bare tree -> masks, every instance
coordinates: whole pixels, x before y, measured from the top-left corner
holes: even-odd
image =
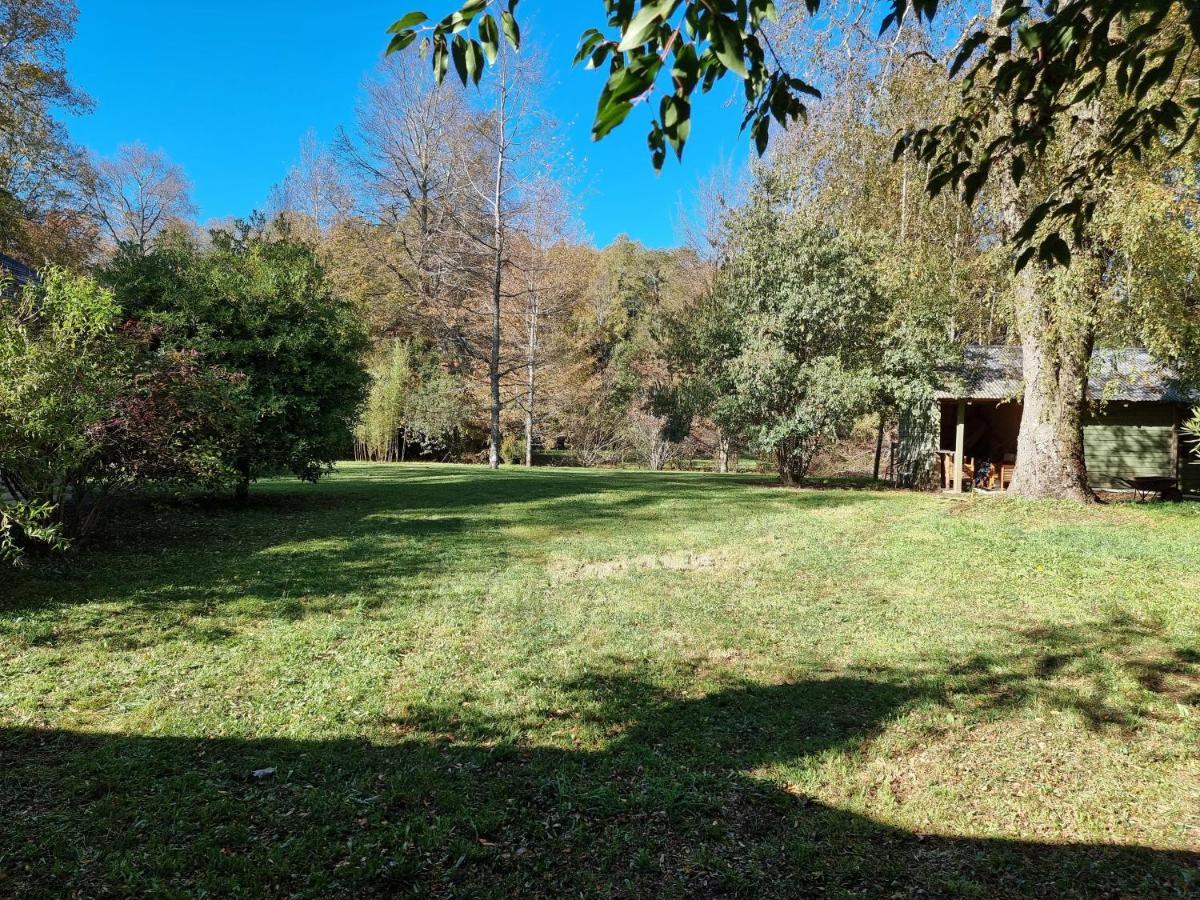
[[[364,85],[365,98],[359,107],[355,129],[340,133],[334,148],[355,199],[357,220],[351,234],[381,301],[389,307],[385,332],[431,334],[445,346],[453,342],[453,326],[438,308],[463,263],[457,243],[464,185],[459,169],[459,148],[466,138],[467,110],[461,93],[454,85],[437,86],[427,68],[412,58],[392,56]]]
[[[550,176],[552,155],[548,150],[554,126],[540,103],[542,80],[540,59],[527,51],[519,56],[502,42],[497,56],[496,71],[481,96],[481,114],[470,121],[473,140],[459,163],[474,199],[487,222],[487,229],[466,228],[465,236],[474,243],[486,261],[486,317],[489,325],[486,346],[490,410],[489,466],[499,468],[503,401],[500,388],[505,377],[527,365],[524,354],[518,354],[515,366],[502,347],[506,300],[524,293],[523,286],[510,284],[512,236],[528,225],[537,204],[537,186]]]
[[[525,338],[524,381],[517,395],[517,404],[524,417],[525,465],[532,465],[540,385],[539,375],[546,360],[546,330],[555,326],[578,298],[578,292],[564,274],[559,252],[578,239],[577,221],[571,204],[569,186],[563,179],[542,177],[528,187],[529,211],[520,243],[521,249],[512,263],[524,288],[525,296],[523,329]]]
[[[302,139],[299,160],[290,169],[283,182],[273,189],[267,206],[273,218],[281,216],[305,237],[318,242],[327,239],[335,227],[348,219],[355,207],[352,192],[334,154],[329,149],[322,147],[315,132],[310,130]]]
[[[550,124],[539,103],[539,60],[527,51],[519,56],[502,47],[493,74],[479,91],[463,91],[451,81],[439,86],[419,60],[392,57],[367,84],[355,128],[339,136],[335,151],[351,181],[357,208],[349,227],[363,265],[358,288],[390,313],[380,331],[389,336],[416,335],[438,342],[453,369],[486,372],[485,391],[490,412],[490,463],[498,467],[502,412],[520,397],[507,396],[518,373],[530,371],[529,356],[537,354],[538,323],[544,319],[543,257],[553,243],[537,200],[551,163]]]
[[[150,150],[140,142],[120,147],[113,158],[96,160],[85,188],[89,210],[114,243],[132,246],[144,254],[155,237],[170,225],[194,215],[197,210],[190,197],[192,186],[181,166],[171,162],[163,152]]]

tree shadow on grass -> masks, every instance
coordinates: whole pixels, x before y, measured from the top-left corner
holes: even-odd
[[[768,685],[733,683],[700,698],[674,697],[615,661],[565,686],[568,708],[540,711],[545,727],[602,726],[611,737],[599,746],[568,749],[537,740],[538,730],[471,712],[470,707],[414,709],[366,739],[304,740],[108,735],[12,728],[0,731],[0,787],[8,808],[0,821],[0,891],[16,896],[155,894],[186,896],[612,896],[727,897],[903,896],[1050,897],[1183,896],[1200,876],[1200,854],[1115,845],[1065,844],[915,833],[815,801],[801,790],[753,776],[757,768],[861,746],[914,704],[938,698],[945,687],[909,673],[867,673]],[[958,688],[992,690],[990,682],[959,676]]]
[[[247,617],[292,619],[351,606],[361,611],[404,597],[419,597],[423,586],[440,576],[466,576],[536,561],[526,534],[531,528],[548,537],[594,529],[654,530],[674,526],[684,514],[703,515],[717,503],[725,516],[784,508],[820,509],[857,501],[853,494],[816,492],[781,497],[702,475],[556,470],[514,470],[492,473],[480,466],[358,467],[315,486],[285,481],[258,486],[245,509],[220,500],[181,504],[147,503],[128,508],[108,535],[93,543],[67,568],[42,567],[0,584],[0,610],[19,614],[70,604],[120,598],[141,612],[176,611],[183,615],[212,613],[237,603]]]

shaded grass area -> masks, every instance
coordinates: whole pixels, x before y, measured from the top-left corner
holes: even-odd
[[[1200,887],[1200,512],[1195,506],[1077,508],[858,490],[784,490],[763,479],[680,474],[350,465],[319,486],[266,483],[246,511],[222,507],[158,507],[127,518],[124,530],[63,568],[8,577],[0,590],[0,894],[561,896],[1188,896]]]

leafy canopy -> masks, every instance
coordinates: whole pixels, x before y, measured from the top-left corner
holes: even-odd
[[[1183,78],[1200,42],[1200,4],[1183,0],[1002,0],[993,22],[965,37],[948,73],[961,78],[965,108],[945,122],[903,134],[896,155],[911,151],[931,167],[927,188],[932,194],[952,185],[970,202],[1000,165],[1017,183],[1053,138],[1059,121],[1112,85],[1120,99],[1120,110],[1103,128],[1094,150],[1072,167],[1049,196],[1031,212],[1016,236],[1021,267],[1037,252],[1049,264],[1069,264],[1072,252],[1062,233],[1068,231],[1076,244],[1094,209],[1088,193],[1122,156],[1136,155],[1172,134],[1183,147],[1200,125],[1200,99],[1195,78]],[[760,155],[768,145],[772,120],[784,127],[807,116],[806,98],[820,98],[817,87],[790,73],[772,45],[768,25],[778,19],[776,4],[767,0],[604,0],[609,33],[593,27],[583,33],[575,62],[608,72],[592,126],[597,140],[622,123],[636,105],[650,102],[663,82],[647,141],[655,168],[662,167],[668,146],[681,157],[691,129],[691,99],[697,89],[704,93],[729,74],[744,81],[746,110],[742,128],[748,128]],[[463,84],[478,82],[486,65],[500,53],[501,33],[514,50],[521,46],[515,0],[509,0],[496,19],[501,0],[464,0],[457,10],[431,25],[424,12],[410,12],[392,24],[388,53],[403,50],[418,40],[440,82],[452,61]],[[931,21],[938,12],[938,0],[883,0],[881,33],[900,27],[909,16]],[[821,13],[821,0],[803,0],[810,15]]]
[[[47,540],[45,526],[59,524],[67,537],[83,536],[98,520],[108,497],[119,488],[165,482],[195,484],[219,481],[230,472],[226,461],[230,433],[237,430],[240,380],[220,368],[209,365],[194,351],[163,350],[155,331],[126,320],[112,294],[88,277],[52,268],[40,282],[27,285],[16,303],[0,303],[0,485],[15,504],[1,503],[0,545],[13,549],[13,522],[28,537],[41,527],[40,538]]]
[[[747,206],[730,216],[730,255],[716,282],[713,299],[700,318],[694,352],[711,357],[697,361],[696,372],[703,383],[716,373],[719,389],[707,398],[712,417],[730,433],[742,435],[751,446],[774,455],[784,480],[795,481],[805,476],[815,456],[837,438],[846,436],[857,418],[879,399],[882,350],[880,334],[886,314],[886,303],[876,286],[869,263],[848,241],[785,205],[786,198],[768,172],[756,187]]]

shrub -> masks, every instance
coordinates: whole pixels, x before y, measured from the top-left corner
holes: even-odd
[[[435,357],[421,352],[415,343],[396,341],[385,359],[371,372],[371,387],[354,434],[360,456],[375,461],[395,461],[403,457],[403,447],[416,442],[426,452],[444,450],[451,446],[468,424],[471,407],[462,379],[446,372]]]
[[[229,475],[223,462],[238,424],[238,378],[206,364],[197,353],[161,352],[156,331],[122,320],[113,295],[89,278],[51,269],[40,284],[27,285],[16,303],[0,304],[0,480],[9,498],[2,511],[5,554],[11,557],[22,542],[36,540],[57,547],[63,539],[83,536],[96,525],[115,490],[155,481],[205,482]]]
[[[524,445],[522,439],[517,435],[511,432],[507,432],[502,437],[500,451],[500,456],[503,461],[509,464],[516,465],[523,461],[524,453]]]
[[[23,559],[26,551],[30,546],[39,546],[49,549],[62,549],[66,544],[59,527],[54,521],[54,507],[48,503],[36,504],[11,501],[0,501],[0,563],[18,563]]]
[[[866,262],[843,238],[794,214],[785,214],[768,184],[730,222],[735,248],[717,280],[713,309],[705,313],[712,336],[697,344],[711,356],[701,370],[722,372],[722,396],[711,403],[713,417],[727,433],[745,435],[751,447],[773,456],[784,481],[793,482],[805,477],[816,455],[847,433],[880,393],[881,349],[879,330],[885,305]]]
[[[178,351],[199,351],[212,363],[243,376],[242,402],[245,427],[238,430],[227,461],[237,473],[239,494],[244,496],[250,483],[263,475],[286,470],[305,480],[315,480],[348,451],[369,380],[361,359],[366,347],[366,334],[349,301],[333,293],[313,248],[287,235],[271,236],[244,222],[232,232],[213,232],[213,250],[204,253],[180,236],[144,256],[126,249],[103,274],[127,314],[160,328],[164,347]]]
[[[1200,406],[1193,410],[1190,418],[1184,423],[1183,427],[1190,443],[1193,454],[1200,458]]]
[[[40,285],[27,285],[15,303],[0,303],[0,479],[15,504],[6,509],[8,542],[16,541],[35,509],[39,518],[68,519],[91,504],[92,476],[99,470],[100,450],[94,431],[110,418],[124,384],[126,366],[125,349],[117,338],[118,309],[111,295],[90,280],[52,269]],[[82,523],[68,520],[68,530],[78,532]]]

